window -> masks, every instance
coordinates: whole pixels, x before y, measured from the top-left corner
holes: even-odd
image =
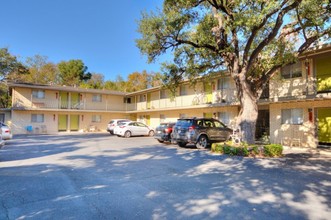
[[[92,102],[102,102],[102,95],[100,94],[93,94],[92,98]]]
[[[230,121],[230,116],[228,112],[218,112],[218,119],[226,125],[229,125]]]
[[[161,90],[160,93],[160,99],[164,99],[168,97],[167,96],[166,90]]]
[[[217,88],[218,90],[229,89],[230,85],[229,87],[229,78],[220,78],[219,80],[218,78]]]
[[[180,113],[179,118],[187,118],[189,116],[186,114],[181,114]]]
[[[139,102],[145,102],[146,100],[146,96],[147,95],[143,94],[139,96]]]
[[[165,121],[166,120],[166,116],[164,114],[160,114],[160,121],[161,123]]]
[[[303,122],[303,109],[283,109],[281,113],[282,120],[282,124],[302,124]]]
[[[297,62],[299,63],[291,64],[281,68],[281,73],[283,78],[286,79],[298,77],[301,77],[302,75],[302,73],[301,62]]]
[[[124,99],[124,103],[126,103],[130,104],[131,102],[131,97],[125,97]]]
[[[44,121],[44,114],[32,114],[31,117],[31,122],[36,123],[43,123]]]
[[[92,115],[92,122],[101,122],[101,115]]]
[[[33,90],[32,93],[32,97],[35,98],[40,99],[44,99],[45,97],[45,91],[43,90]]]
[[[180,96],[188,95],[187,94],[186,86],[185,85],[181,85],[180,88]]]

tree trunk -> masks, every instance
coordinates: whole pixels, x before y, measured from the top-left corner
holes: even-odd
[[[238,118],[237,125],[240,127],[243,140],[249,144],[254,144],[255,142],[256,120],[257,122],[258,112],[257,99],[246,82],[242,81],[241,82],[239,88],[239,98],[241,105],[241,109],[239,113]]]

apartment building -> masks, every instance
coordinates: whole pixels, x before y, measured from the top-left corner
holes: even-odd
[[[177,90],[176,94],[172,94],[167,90],[158,87],[130,93],[102,90],[85,89],[61,86],[21,84],[13,83],[9,84],[12,93],[11,126],[14,133],[49,133],[87,131],[105,131],[107,123],[114,118],[124,118],[141,121],[155,127],[162,121],[174,121],[178,118],[185,117],[214,117],[222,121],[230,127],[234,127],[240,108],[234,83],[230,77],[223,74],[210,80],[192,85],[187,82],[182,83]],[[258,103],[259,111],[256,130],[257,138],[270,135],[270,142],[275,143],[281,143],[285,145],[295,145],[307,147],[315,147],[319,144],[331,144],[331,46],[326,46],[310,51],[301,56],[298,63],[284,67],[273,77]]]

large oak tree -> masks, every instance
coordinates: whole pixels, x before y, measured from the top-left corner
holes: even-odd
[[[202,76],[208,76],[220,71],[225,70],[230,74],[235,83],[241,107],[237,122],[241,129],[244,140],[250,143],[254,142],[256,124],[258,113],[257,103],[262,92],[270,79],[280,67],[295,61],[296,57],[305,51],[311,46],[317,43],[330,41],[330,14],[331,8],[329,0],[233,0],[164,0],[162,11],[143,13],[140,21],[138,30],[141,34],[141,38],[137,40],[137,45],[143,54],[147,55],[149,62],[153,62],[160,56],[169,51],[173,53],[173,62],[164,63],[164,82],[174,87],[184,79],[192,79]]]

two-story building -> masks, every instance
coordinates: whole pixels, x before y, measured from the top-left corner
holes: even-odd
[[[193,86],[188,82],[183,82],[179,87],[174,95],[161,87],[152,88],[132,93],[127,93],[104,90],[85,89],[61,86],[23,84],[9,83],[12,93],[11,126],[14,134],[25,133],[44,133],[51,134],[61,132],[84,131],[105,131],[107,123],[113,118],[124,118],[141,121],[155,127],[162,121],[174,121],[182,117],[216,117],[230,127],[234,127],[240,108],[236,93],[236,89],[233,80],[227,74],[223,74],[204,82],[197,83]],[[277,75],[273,77],[258,103],[259,113],[256,130],[257,138],[268,135],[272,143],[281,143],[285,145],[295,145],[311,147],[315,147],[320,143],[331,144],[331,46],[326,46],[308,52],[301,56],[298,63],[282,68]]]

